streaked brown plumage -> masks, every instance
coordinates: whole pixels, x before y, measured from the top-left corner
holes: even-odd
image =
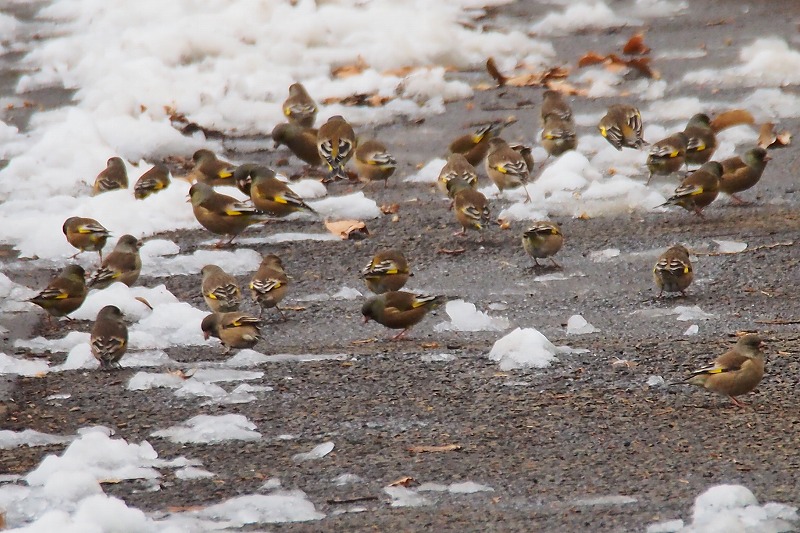
[[[532,200],[525,186],[529,175],[529,170],[522,154],[514,150],[501,138],[494,138],[489,142],[490,148],[486,158],[485,165],[488,176],[501,192],[507,189],[522,187],[526,195],[526,203]]]
[[[201,289],[202,295],[207,305],[212,312],[220,313],[237,311],[238,310],[242,300],[241,290],[235,277],[229,274],[217,265],[210,264],[204,266],[201,270]]]
[[[223,238],[216,245],[217,247],[232,243],[233,239],[245,230],[250,225],[269,220],[268,214],[229,196],[218,193],[210,186],[204,183],[196,183],[190,188],[189,195],[195,217],[202,226],[212,233],[230,237],[226,242]]]
[[[143,199],[168,187],[170,183],[169,171],[165,165],[158,163],[142,175],[137,181],[134,186],[134,195],[136,199]]]
[[[701,386],[710,391],[728,396],[736,406],[742,408],[746,406],[735,397],[754,390],[764,377],[765,357],[761,349],[763,342],[762,338],[756,334],[748,334],[741,337],[733,348],[722,355],[715,360],[713,366],[706,367],[693,372],[685,381],[691,384]]]
[[[577,145],[577,140],[574,123],[561,119],[554,115],[548,115],[547,121],[545,119],[543,130],[541,134],[541,143],[549,155],[556,157],[570,150],[574,150]],[[532,171],[532,165],[529,165],[529,171]]]
[[[598,128],[602,136],[615,148],[621,151],[623,147],[638,149],[647,144],[643,137],[643,127],[641,115],[638,109],[634,106],[622,104],[614,104],[609,107],[606,114],[601,119],[598,125]]]
[[[731,199],[738,204],[746,203],[738,197],[737,193],[750,189],[760,181],[768,161],[771,159],[765,149],[759,147],[748,150],[743,156],[730,158],[721,162],[723,170],[719,186],[720,192],[730,195]]]
[[[562,248],[564,239],[559,225],[553,222],[547,221],[536,221],[522,235],[522,244],[527,254],[533,258],[536,266],[541,266],[538,262],[538,258],[549,258],[555,267],[562,268],[552,257]]]
[[[438,188],[444,193],[451,197],[447,184],[451,179],[460,179],[464,181],[473,188],[477,187],[478,179],[478,175],[476,169],[466,159],[462,154],[456,153],[449,155],[446,163],[440,172],[437,182]]]
[[[682,245],[676,244],[667,250],[659,257],[657,262],[653,269],[653,274],[654,280],[659,289],[658,299],[662,296],[663,292],[679,292],[685,296],[685,291],[693,280],[693,268],[690,259],[688,250]]]
[[[687,210],[692,211],[698,216],[703,217],[702,210],[717,198],[719,190],[719,181],[722,171],[721,163],[710,161],[686,177],[679,187],[675,189],[675,194],[661,206],[670,204],[680,206]]]
[[[224,353],[228,353],[232,348],[239,349],[249,349],[254,347],[261,338],[259,328],[261,324],[260,319],[241,312],[231,312],[227,313],[213,313],[206,316],[200,325],[206,340],[212,336],[220,340],[224,348]]]
[[[119,189],[128,188],[128,179],[127,172],[124,161],[119,157],[113,157],[107,160],[107,167],[99,173],[94,182],[92,194],[94,196],[101,193]]]
[[[709,161],[713,155],[717,147],[717,142],[715,133],[711,126],[710,118],[706,114],[700,113],[691,117],[683,132],[687,138],[687,142],[685,158],[686,165],[701,165]]]
[[[128,329],[125,323],[123,314],[119,308],[113,305],[109,305],[102,308],[98,313],[90,335],[90,348],[93,355],[98,361],[103,369],[120,368],[119,362],[127,350],[128,344]]]
[[[430,310],[442,304],[446,299],[442,296],[435,296],[421,295],[403,291],[389,291],[369,298],[362,306],[362,313],[365,323],[371,319],[390,329],[403,329],[400,333],[391,338],[394,340],[402,338],[415,324],[419,323]]]
[[[327,180],[346,179],[347,175],[345,169],[346,164],[353,157],[356,147],[356,137],[352,127],[341,115],[335,115],[319,128],[317,139],[317,147],[321,158],[327,163],[330,170]]]
[[[271,134],[275,148],[281,145],[285,145],[297,157],[309,165],[316,167],[322,166],[323,162],[317,146],[318,130],[311,128],[304,128],[295,124],[282,123],[275,126]]]
[[[543,100],[540,112],[542,126],[550,119],[554,118],[561,121],[565,121],[571,123],[573,122],[573,113],[571,108],[567,102],[563,98],[560,92],[553,90],[546,90],[543,94]]]
[[[304,211],[315,214],[317,212],[312,208],[284,182],[278,179],[272,169],[264,166],[249,166],[245,168],[241,167],[235,172],[237,182],[241,181],[244,170],[250,178],[250,196],[253,204],[257,209],[276,217],[284,217],[292,213]]]
[[[286,273],[281,259],[276,254],[270,254],[263,257],[259,268],[253,276],[250,282],[249,286],[252,298],[260,307],[260,312],[259,317],[261,317],[265,309],[274,308],[280,313],[281,317],[285,320],[285,315],[278,305],[285,297],[288,291],[290,279]]]
[[[361,272],[367,286],[370,291],[376,294],[381,294],[387,292],[400,290],[406,283],[410,276],[410,271],[408,263],[404,255],[401,251],[394,249],[387,249],[377,253]]]
[[[41,307],[48,313],[47,320],[51,324],[51,316],[58,317],[65,317],[79,308],[85,300],[87,293],[84,269],[78,265],[68,265],[51,281],[45,289],[28,301]]]
[[[449,153],[453,154],[455,153],[462,154],[471,165],[476,166],[481,163],[489,152],[489,141],[499,134],[505,124],[499,123],[492,123],[479,128],[473,133],[461,136],[452,141],[449,147]]]
[[[462,227],[462,231],[455,234],[465,236],[468,228],[481,231],[490,223],[490,212],[487,199],[482,193],[472,187],[461,178],[454,178],[447,182],[448,194],[453,198],[453,209],[457,220]]]
[[[235,165],[220,159],[211,151],[206,149],[199,149],[193,155],[194,167],[185,179],[191,183],[204,183],[211,186],[237,186],[232,178]]]
[[[355,153],[354,160],[360,181],[368,183],[374,181],[383,181],[386,188],[389,177],[393,175],[397,166],[397,162],[384,144],[375,140],[369,140],[364,142],[359,142]]]
[[[316,104],[302,84],[298,82],[290,85],[288,98],[283,102],[282,107],[283,112],[289,122],[293,123],[305,128],[311,128],[314,124],[318,109]]]
[[[142,265],[139,252],[142,242],[131,235],[127,234],[120,237],[113,251],[102,261],[101,266],[93,275],[88,284],[89,288],[103,289],[115,282],[120,282],[131,287],[139,277]]]
[[[650,173],[647,183],[648,185],[654,175],[668,175],[678,171],[684,166],[686,150],[688,139],[683,132],[678,132],[653,144],[650,149],[646,163]]]
[[[62,226],[62,230],[67,240],[71,245],[80,251],[72,256],[72,258],[85,251],[97,251],[102,262],[102,250],[105,245],[110,234],[110,232],[97,221],[95,219],[82,217],[71,217],[66,220]]]

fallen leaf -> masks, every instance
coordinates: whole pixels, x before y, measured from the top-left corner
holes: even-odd
[[[353,76],[359,74],[368,68],[369,66],[360,55],[358,57],[355,63],[336,67],[331,70],[331,76],[339,78],[344,78]]]
[[[177,370],[172,370],[167,372],[168,375],[171,375],[179,378],[184,380],[189,378],[195,372],[193,371],[187,375],[187,373],[180,369],[175,369]]]
[[[428,446],[424,445],[414,446],[409,447],[407,450],[412,453],[433,453],[455,451],[461,450],[463,448],[461,445],[453,444],[447,444],[449,445],[433,446]]]
[[[377,338],[369,338],[367,339],[363,339],[352,341],[351,344],[355,345],[359,345],[373,343],[377,342]]]
[[[357,220],[342,220],[340,221],[326,221],[325,226],[331,233],[338,236],[344,240],[360,240],[369,236],[369,232],[364,222]]]
[[[590,220],[591,218],[588,214],[584,212],[577,217],[576,218],[580,220]]]
[[[440,346],[438,342],[433,341],[431,342],[426,342],[419,345],[423,348],[430,349],[434,349],[439,347]]]
[[[602,63],[606,60],[606,56],[598,54],[599,53],[591,51],[582,56],[578,61],[578,67],[581,68],[593,65]]]
[[[562,67],[553,67],[545,71],[533,72],[517,75],[507,79],[506,84],[508,85],[521,87],[526,86],[541,86],[545,85],[547,81],[566,78],[569,73],[569,69]]]
[[[449,255],[458,255],[463,254],[466,250],[465,248],[449,249],[444,248],[440,248],[437,252],[437,253]]]
[[[550,80],[546,83],[546,87],[551,90],[553,90],[565,95],[573,95],[586,96],[589,92],[585,89],[580,89],[569,83],[563,80]]]
[[[500,219],[497,220],[500,229],[504,230],[508,230],[511,226],[511,222],[506,220]]]
[[[506,83],[508,78],[501,73],[498,68],[493,57],[489,57],[486,63],[486,68],[491,77],[496,81],[499,87],[503,87]]]
[[[718,132],[724,129],[743,124],[754,124],[755,121],[753,115],[748,111],[741,109],[735,109],[723,112],[714,117],[711,122],[711,126],[714,131]]]
[[[400,207],[398,203],[395,203],[391,204],[384,204],[380,206],[380,209],[382,213],[387,215],[390,214],[394,214],[398,212],[400,208]]]
[[[152,305],[143,297],[142,296],[138,296],[134,299],[142,303],[151,310],[153,310],[154,309]]]
[[[399,486],[407,487],[415,483],[415,479],[409,476],[404,476],[388,484],[388,486],[392,487]]]
[[[418,69],[417,67],[411,66],[400,67],[395,69],[391,69],[383,71],[382,74],[386,76],[393,76],[401,78],[407,77],[411,73]]]
[[[628,67],[637,71],[646,77],[657,80],[661,77],[659,72],[650,66],[650,57],[642,57],[628,60],[626,64]]]
[[[623,53],[629,55],[643,55],[648,53],[652,50],[644,44],[644,34],[640,32],[633,35],[623,47]]]
[[[784,131],[780,133],[775,133],[775,125],[772,123],[766,123],[761,126],[757,145],[762,148],[768,149],[781,148],[789,144],[791,140],[791,133],[788,131]]]
[[[331,97],[321,100],[325,105],[338,104],[346,106],[361,106],[378,107],[383,105],[392,100],[392,97],[386,96],[382,96],[376,93],[359,93],[343,97]]]

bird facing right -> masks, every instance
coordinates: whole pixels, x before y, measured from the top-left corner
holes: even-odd
[[[765,357],[761,349],[764,340],[757,334],[746,334],[739,339],[733,349],[726,352],[715,360],[713,365],[696,370],[685,381],[691,384],[703,387],[707,390],[728,396],[736,406],[742,408],[746,406],[735,397],[754,390],[764,377]]]
[[[723,170],[719,186],[720,191],[729,195],[736,205],[746,203],[738,197],[737,193],[750,189],[758,183],[762,176],[768,161],[771,159],[764,148],[758,147],[749,150],[740,157],[729,158],[721,162]]]
[[[132,286],[139,277],[142,265],[139,250],[143,243],[131,235],[127,234],[121,237],[112,252],[105,258],[100,267],[93,275],[88,284],[89,288],[103,289],[115,282],[121,282],[128,286]]]
[[[362,143],[360,142],[355,152],[354,159],[358,175],[360,181],[367,183],[374,181],[383,181],[385,188],[388,184],[388,178],[393,175],[397,167],[397,163],[395,159],[383,143],[375,140],[369,140]]]
[[[121,368],[119,362],[127,349],[128,343],[128,329],[125,323],[123,314],[117,306],[107,305],[99,311],[90,336],[90,348],[93,356],[99,361],[101,369]]]

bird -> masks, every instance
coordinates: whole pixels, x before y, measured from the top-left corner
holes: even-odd
[[[482,126],[472,133],[461,136],[452,141],[449,147],[449,153],[453,154],[457,153],[462,154],[471,165],[475,166],[481,163],[487,155],[489,151],[489,141],[499,134],[505,124],[496,122]]]
[[[462,231],[454,234],[462,236],[466,235],[467,229],[473,229],[481,231],[490,223],[490,212],[487,199],[482,193],[470,186],[467,182],[460,178],[454,178],[447,182],[448,190],[448,194],[453,198],[453,208],[457,220],[462,227]]]
[[[565,152],[576,148],[577,141],[574,123],[560,118],[554,114],[550,114],[545,121],[541,136],[541,143],[547,152],[549,157],[552,156],[557,157]],[[532,170],[532,165],[529,165],[529,170]]]
[[[561,93],[554,90],[546,90],[543,94],[543,100],[541,110],[541,121],[543,126],[550,118],[552,118],[571,123],[573,122],[573,113],[569,104],[565,102]]]
[[[209,264],[201,268],[201,289],[204,300],[211,311],[217,313],[232,312],[238,310],[242,300],[241,290],[235,277],[224,271],[220,266]]]
[[[435,296],[416,294],[404,291],[389,291],[370,297],[362,306],[362,312],[364,324],[371,319],[390,329],[403,329],[400,333],[394,336],[391,340],[397,340],[403,337],[416,324],[420,322],[429,311],[442,304],[447,299],[443,296]]]
[[[151,195],[168,187],[170,183],[169,171],[165,165],[157,163],[140,177],[134,185],[134,195],[136,199],[144,199]]]
[[[81,266],[72,264],[67,266],[38,294],[28,301],[41,307],[48,313],[47,317],[48,323],[52,324],[51,317],[65,317],[70,320],[69,314],[77,310],[84,302],[88,291],[85,282],[85,271]]]
[[[488,176],[501,192],[505,189],[522,187],[526,195],[526,204],[532,200],[525,186],[528,178],[529,170],[522,154],[510,148],[506,141],[498,137],[491,139],[489,152],[486,158],[485,165]]]
[[[643,139],[643,125],[640,111],[634,106],[623,104],[615,104],[608,107],[607,113],[602,117],[598,125],[598,128],[602,136],[615,148],[619,151],[624,147],[639,149],[648,143]]]
[[[90,337],[90,348],[93,355],[99,362],[101,369],[121,368],[119,362],[127,350],[128,344],[128,329],[122,312],[117,306],[107,305],[99,311],[92,329]]]
[[[140,274],[142,265],[139,250],[143,243],[131,235],[127,234],[121,237],[112,252],[102,262],[100,267],[93,275],[88,284],[89,288],[103,289],[115,282],[121,282],[130,287],[135,283]]]
[[[527,254],[533,258],[536,266],[541,266],[538,262],[539,258],[549,258],[555,267],[562,268],[552,257],[562,248],[564,239],[560,226],[557,223],[548,221],[537,221],[532,224],[523,234],[521,239],[523,247]]]
[[[699,113],[692,116],[689,121],[683,132],[687,138],[687,143],[685,157],[685,164],[701,165],[709,161],[713,155],[717,147],[717,142],[715,133],[712,128],[709,116],[703,113]]]
[[[201,325],[205,340],[212,336],[220,340],[224,347],[224,353],[228,353],[232,348],[239,349],[249,349],[254,347],[261,338],[259,327],[262,321],[258,318],[241,312],[230,312],[226,313],[212,313],[203,318]]]
[[[380,294],[391,291],[398,291],[405,285],[411,275],[409,265],[405,256],[400,250],[394,249],[387,249],[376,253],[368,264],[361,270],[361,274],[369,290],[376,294]]]
[[[275,149],[282,145],[287,146],[292,153],[307,164],[313,167],[319,167],[324,163],[317,146],[318,130],[313,128],[304,128],[296,124],[288,123],[282,123],[275,126],[271,133]]]
[[[216,155],[211,151],[207,149],[199,149],[194,153],[192,158],[194,163],[193,170],[184,178],[191,183],[203,183],[213,186],[236,186],[232,178],[235,165],[226,161],[218,159]]]
[[[659,289],[658,299],[662,297],[663,292],[679,292],[685,296],[685,291],[693,280],[693,270],[688,251],[683,245],[676,244],[664,252],[659,258],[653,269],[653,274],[654,280]]]
[[[531,146],[523,143],[514,143],[509,145],[509,147],[520,154],[525,162],[530,173],[534,169],[534,160]]]
[[[105,192],[121,189],[128,188],[128,179],[127,172],[124,161],[119,157],[111,157],[107,162],[107,167],[97,175],[93,187],[92,196]]]
[[[111,233],[95,219],[82,217],[70,217],[62,224],[62,230],[68,242],[80,251],[70,257],[74,258],[81,253],[85,251],[97,251],[102,263],[102,250],[105,245]]]
[[[302,83],[297,82],[290,85],[288,98],[283,102],[282,107],[283,112],[289,122],[305,128],[311,128],[314,124],[318,109],[316,104],[310,96]]]
[[[765,357],[761,349],[763,345],[763,338],[757,334],[746,334],[739,339],[733,348],[714,360],[714,365],[695,370],[685,381],[690,384],[700,386],[710,391],[728,396],[737,407],[743,408],[747,406],[740,401],[736,397],[753,391],[761,381],[764,375]]]
[[[720,178],[722,174],[722,165],[715,161],[710,161],[702,166],[697,170],[688,175],[674,193],[661,207],[669,204],[676,205],[693,212],[702,218],[702,209],[711,204],[718,195]]]
[[[346,163],[352,158],[356,148],[356,137],[352,126],[340,115],[335,115],[319,128],[316,145],[320,156],[328,165],[330,172],[326,179],[328,181],[347,178],[345,167]]]
[[[668,175],[678,171],[684,165],[688,138],[683,132],[678,132],[663,139],[653,144],[650,149],[646,163],[650,173],[649,177],[646,183],[648,186],[654,175]]]
[[[240,201],[235,198],[218,193],[210,186],[204,183],[194,183],[189,190],[189,197],[195,217],[204,228],[215,234],[230,237],[226,242],[224,238],[214,246],[230,245],[235,237],[241,233],[250,225],[269,220],[268,214]]]
[[[249,286],[253,301],[259,304],[260,308],[259,318],[261,318],[265,309],[274,308],[280,313],[282,318],[285,320],[285,315],[278,305],[283,299],[287,295],[290,278],[286,273],[281,258],[274,254],[268,254],[263,257],[259,267],[251,279]]]
[[[474,166],[468,162],[462,154],[454,153],[448,156],[446,163],[440,172],[437,181],[438,188],[444,193],[449,194],[447,184],[451,179],[461,179],[474,188],[477,187],[478,179],[478,175]]]
[[[723,170],[719,186],[720,192],[727,193],[736,204],[745,204],[736,194],[751,188],[757,184],[761,178],[770,157],[764,148],[758,147],[749,150],[740,157],[732,157],[721,162]]]
[[[250,196],[255,208],[276,217],[284,217],[292,213],[305,211],[317,215],[316,211],[311,207],[284,182],[278,179],[273,169],[263,166],[239,167],[235,173],[237,182],[242,180],[244,173],[248,175],[251,181],[250,190]]]
[[[397,167],[397,163],[395,159],[383,143],[375,140],[369,140],[364,142],[359,142],[354,157],[359,180],[366,183],[383,180],[385,188],[388,184],[388,178],[393,175]]]

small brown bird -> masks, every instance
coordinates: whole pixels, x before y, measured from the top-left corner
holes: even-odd
[[[356,147],[356,137],[352,127],[341,115],[335,115],[319,128],[317,140],[317,148],[322,159],[327,163],[330,170],[327,181],[348,178],[344,167],[354,154]]]
[[[489,143],[489,152],[486,158],[485,165],[488,176],[501,192],[506,189],[522,187],[526,195],[526,204],[532,200],[525,186],[528,178],[529,170],[522,154],[510,148],[506,141],[500,138],[493,138]]]
[[[638,149],[647,144],[643,137],[643,127],[641,115],[638,109],[633,106],[621,104],[614,104],[609,107],[606,114],[601,119],[598,125],[598,128],[602,136],[613,146],[620,151],[625,147]]]
[[[753,391],[761,381],[764,374],[765,358],[761,348],[763,344],[762,338],[756,334],[748,334],[741,337],[733,348],[716,359],[713,365],[695,371],[685,381],[691,384],[700,386],[711,391],[728,396],[736,406],[742,408],[747,406],[735,397]]]
[[[719,193],[719,183],[722,172],[722,165],[715,161],[710,161],[686,177],[679,187],[675,189],[675,194],[659,207],[671,204],[680,206],[688,210],[703,218],[702,209],[712,203]]]
[[[81,217],[70,217],[63,223],[62,230],[67,240],[71,245],[79,250],[79,252],[70,257],[73,258],[85,251],[95,251],[98,253],[102,262],[102,250],[106,243],[110,233],[107,229],[94,219]]]
[[[235,165],[219,159],[212,151],[205,149],[199,149],[193,155],[194,167],[185,179],[191,183],[204,183],[211,186],[235,186],[235,182],[232,178]]]
[[[529,171],[529,173],[533,171],[534,167],[534,160],[532,152],[532,147],[526,144],[522,143],[512,143],[508,145],[511,149],[519,153],[523,158]]]
[[[521,239],[523,247],[527,254],[533,258],[536,266],[541,266],[538,262],[538,258],[549,258],[555,267],[562,268],[552,257],[563,247],[563,235],[558,224],[548,221],[539,221],[533,223],[523,234]]]
[[[489,141],[499,134],[505,125],[504,123],[492,123],[479,128],[473,133],[461,136],[455,139],[449,146],[449,153],[454,154],[462,154],[471,165],[475,166],[481,163],[487,155],[489,151]]]
[[[390,329],[403,329],[400,333],[394,336],[392,340],[401,339],[415,324],[419,323],[430,310],[442,304],[447,299],[442,296],[433,296],[423,295],[402,291],[390,291],[370,297],[362,306],[362,313],[365,323],[371,319]]]
[[[411,275],[408,263],[404,255],[401,251],[394,249],[387,249],[377,253],[361,272],[367,286],[370,291],[376,294],[381,294],[387,292],[400,290],[406,283]]]
[[[139,277],[142,265],[139,250],[143,243],[131,235],[127,234],[121,237],[112,252],[105,258],[100,267],[93,275],[88,284],[90,288],[104,289],[115,282],[121,282],[128,286],[132,286]]]
[[[239,349],[249,349],[254,347],[261,338],[259,328],[261,324],[261,319],[239,312],[231,312],[227,313],[213,313],[206,316],[200,325],[206,340],[212,336],[219,339],[223,345],[226,355],[232,348]]]
[[[302,84],[298,82],[289,86],[289,97],[284,101],[282,106],[283,112],[289,122],[305,128],[309,128],[313,126],[318,110],[316,104]]]
[[[658,299],[662,297],[663,292],[679,292],[685,297],[685,291],[693,280],[693,270],[688,251],[683,245],[676,244],[664,252],[659,258],[653,269],[653,274],[654,280],[659,289]]]
[[[355,152],[354,160],[360,181],[367,183],[374,181],[384,181],[384,187],[388,186],[388,178],[395,173],[397,165],[396,161],[383,143],[375,140],[369,140],[359,144]]]
[[[235,277],[227,273],[217,265],[210,264],[204,266],[201,270],[202,279],[201,284],[201,289],[204,300],[211,311],[217,313],[233,312],[238,310],[242,300],[241,290]]]
[[[253,301],[259,304],[260,308],[259,318],[261,318],[265,309],[274,308],[280,313],[281,317],[285,320],[285,315],[277,305],[283,300],[287,293],[290,279],[284,269],[281,258],[274,254],[270,254],[263,257],[259,268],[253,276],[249,285]]]
[[[84,303],[87,293],[84,269],[78,265],[68,265],[49,283],[47,287],[34,297],[28,300],[44,309],[48,313],[47,317],[48,323],[52,324],[51,317],[65,317],[71,320],[68,315],[78,309]]]
[[[251,179],[250,196],[253,204],[257,209],[276,217],[284,217],[292,213],[304,211],[315,214],[317,212],[312,208],[284,182],[278,179],[272,169],[264,166],[242,166],[235,173],[237,183],[243,179],[243,174],[247,174]]]
[[[101,369],[121,368],[119,362],[127,350],[128,342],[128,329],[121,311],[117,306],[109,305],[104,307],[99,311],[90,336],[90,348],[93,355],[98,361]]]
[[[215,245],[218,247],[231,244],[234,238],[245,230],[250,225],[269,220],[268,214],[229,196],[218,193],[209,185],[200,182],[193,184],[189,191],[189,195],[195,217],[202,226],[212,233],[230,237],[227,241],[223,238]]]
[[[700,113],[691,117],[683,132],[687,138],[687,142],[685,158],[685,164],[701,165],[709,161],[713,155],[717,147],[717,142],[715,133],[711,126],[711,121],[708,115]]]
[[[124,161],[119,157],[113,157],[107,160],[107,167],[98,174],[94,183],[92,194],[94,196],[101,193],[119,189],[128,188],[128,179],[127,172]]]
[[[466,159],[462,154],[454,153],[449,156],[446,163],[440,172],[437,182],[438,188],[444,193],[451,195],[446,184],[453,179],[460,179],[464,181],[473,188],[477,187],[478,179],[478,175],[476,169]]]
[[[307,164],[317,168],[324,163],[317,146],[318,130],[311,128],[304,128],[296,124],[283,123],[275,126],[271,134],[274,143],[274,147],[277,148],[281,145],[287,146],[292,153]]]
[[[736,204],[746,203],[738,197],[737,193],[750,189],[758,183],[770,158],[765,149],[759,147],[748,150],[743,156],[730,158],[721,162],[723,171],[719,186],[720,192],[727,193]]]
[[[543,130],[541,134],[541,143],[547,152],[549,157],[552,156],[556,157],[570,150],[574,150],[577,145],[577,140],[574,123],[561,119],[554,115],[549,115],[545,121]],[[529,165],[529,170],[532,170],[532,165]]]
[[[548,90],[543,93],[543,101],[541,109],[541,121],[544,126],[548,120],[552,118],[570,123],[573,123],[573,113],[569,104],[565,102],[561,93],[553,90]],[[574,130],[574,123],[572,125]]]
[[[165,165],[158,163],[142,175],[137,181],[134,186],[134,195],[136,199],[144,199],[151,195],[168,187],[170,183],[169,171]]]
[[[683,132],[679,132],[653,144],[648,155],[647,164],[650,174],[646,184],[649,184],[654,175],[668,175],[678,171],[683,167],[685,160],[686,148],[688,139]]]
[[[465,180],[458,178],[454,178],[447,182],[448,191],[448,195],[452,197],[455,216],[457,220],[462,227],[462,231],[454,233],[454,235],[465,236],[468,229],[473,229],[481,231],[490,223],[491,217],[487,199],[482,193],[471,187]],[[483,236],[481,233],[481,241]]]

